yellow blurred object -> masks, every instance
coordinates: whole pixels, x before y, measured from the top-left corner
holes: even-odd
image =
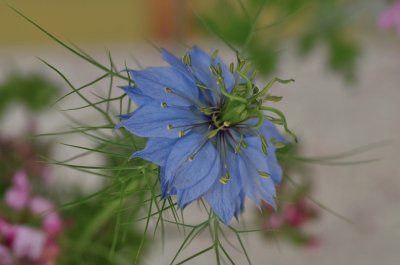
[[[24,14],[42,26],[48,31],[65,40],[92,42],[93,41],[127,41],[140,38],[147,32],[150,24],[151,14],[148,9],[147,1],[135,0],[70,0],[66,1],[56,0],[37,0],[33,1],[21,0],[14,0],[7,3],[19,10]],[[33,27],[12,10],[3,3],[0,6],[0,45],[27,44],[49,42],[50,40]]]

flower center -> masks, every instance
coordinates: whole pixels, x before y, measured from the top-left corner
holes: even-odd
[[[266,84],[266,86],[261,90],[253,83],[257,73],[252,68],[250,64],[238,58],[238,63],[236,69],[232,63],[229,69],[235,80],[235,83],[231,91],[227,89],[223,71],[220,63],[210,64],[210,70],[214,77],[219,90],[210,90],[219,96],[219,106],[214,110],[210,108],[203,111],[205,114],[211,116],[214,128],[208,135],[209,139],[213,137],[222,130],[239,125],[257,130],[261,127],[266,118],[277,124],[284,125],[286,131],[293,135],[287,127],[284,115],[276,108],[262,106],[265,102],[270,101],[277,102],[281,100],[281,97],[271,96],[268,93],[273,84],[277,82],[285,84],[294,81],[293,79],[285,80],[275,78]],[[264,114],[264,111],[269,111],[278,115],[281,119],[274,119]],[[243,123],[249,120],[255,120],[247,123]]]

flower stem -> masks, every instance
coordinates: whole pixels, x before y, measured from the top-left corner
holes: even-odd
[[[219,248],[219,240],[218,236],[219,230],[218,232],[219,226],[219,221],[218,216],[213,213],[212,218],[213,218],[214,234],[214,247],[216,258],[217,265],[220,265]]]

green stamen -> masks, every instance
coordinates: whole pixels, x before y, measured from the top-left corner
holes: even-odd
[[[212,60],[215,61],[218,55],[218,50],[214,50],[214,51],[211,56]]]
[[[233,75],[234,71],[234,64],[232,63],[230,63],[229,68],[230,71]]]
[[[272,137],[271,142],[275,147],[279,149],[280,148],[282,148],[286,146],[284,143],[278,142],[277,141],[274,137],[273,139]]]
[[[261,145],[262,151],[267,157],[268,153],[268,143],[264,136],[260,134],[259,137],[261,141]]]
[[[220,180],[219,178],[221,184],[226,185],[231,178],[231,177],[228,171],[226,171],[226,175],[221,177],[220,176]]]
[[[219,131],[230,126],[230,123],[226,121],[224,121],[222,125],[216,129],[211,131],[211,132],[208,133],[207,137],[210,139],[216,136]]]
[[[186,65],[191,66],[191,56],[189,54],[185,54],[182,59],[183,63]]]
[[[201,108],[198,110],[206,115],[211,115],[216,112],[214,111],[216,110],[212,110],[214,109],[203,107],[205,108]]]
[[[258,172],[261,177],[266,179],[270,177],[270,174],[266,172],[262,171],[258,171]]]
[[[278,102],[282,100],[282,96],[277,96],[267,95],[265,99],[265,101]]]
[[[244,140],[243,134],[239,135],[241,136],[240,139],[239,143],[235,146],[235,154],[239,154],[241,147],[243,143],[243,138]]]
[[[209,88],[203,84],[202,83],[198,83],[196,84],[197,86],[198,87],[202,89],[208,90]]]

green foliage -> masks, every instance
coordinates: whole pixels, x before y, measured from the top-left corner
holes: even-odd
[[[83,98],[86,105],[66,111],[66,116],[74,125],[72,130],[64,132],[45,134],[41,136],[78,134],[86,138],[96,145],[94,147],[70,144],[63,144],[68,148],[76,149],[79,154],[62,161],[56,161],[49,159],[49,163],[74,169],[78,171],[104,178],[104,188],[97,192],[77,199],[64,205],[61,210],[72,222],[71,229],[63,238],[61,255],[59,264],[130,264],[139,262],[146,245],[147,234],[138,232],[134,221],[140,219],[138,215],[148,204],[152,205],[154,197],[148,198],[150,190],[155,191],[158,186],[158,173],[157,168],[145,161],[137,159],[129,159],[131,153],[144,147],[145,140],[133,136],[123,131],[113,133],[116,121],[114,111],[122,111],[124,95],[114,98],[110,98],[111,92],[107,98],[100,98],[98,102],[92,102],[81,94],[80,90],[88,86],[84,85],[78,89],[55,67],[43,61],[48,66],[63,78],[73,93],[64,95],[60,100],[73,95]],[[79,115],[74,115],[74,111],[87,109],[94,108],[103,119],[103,123],[99,125],[87,125]],[[79,163],[80,159],[93,153],[100,154],[106,159],[105,163],[99,166],[93,166]],[[96,79],[99,81],[107,77],[110,81],[110,88],[113,88],[113,74]],[[67,253],[74,253],[73,257]],[[130,109],[130,103],[126,108]]]
[[[321,1],[317,0],[260,0],[242,1],[214,0],[209,8],[198,16],[199,24],[204,28],[206,32],[219,38],[239,52],[245,57],[251,59],[260,72],[266,74],[272,74],[278,65],[280,57],[279,51],[286,43],[294,41],[300,54],[307,55],[319,44],[325,45],[327,49],[327,66],[332,70],[342,75],[346,80],[350,81],[354,79],[359,50],[355,40],[346,33],[350,27],[351,14],[347,10],[352,3],[338,0]]]
[[[105,197],[108,194],[104,194],[103,199],[96,199],[84,202],[76,206],[63,210],[63,215],[69,224],[69,226],[61,240],[61,252],[57,264],[94,264],[130,264],[134,259],[142,238],[142,234],[137,231],[134,226],[122,225],[119,228],[119,234],[115,244],[115,213],[122,210],[119,207],[119,201],[116,203],[110,202],[110,199]],[[119,214],[123,215],[120,220],[125,224],[135,218],[137,211],[131,209]],[[117,207],[109,211],[110,205]],[[127,206],[124,203],[124,210]]]
[[[356,61],[359,53],[359,49],[354,43],[343,38],[339,38],[333,37],[329,44],[329,60],[328,58],[329,65],[332,69],[342,74],[348,80],[355,80],[355,72],[354,70],[356,65]]]
[[[26,76],[18,74],[13,74],[6,79],[0,86],[0,116],[9,103],[17,101],[22,103],[27,106],[30,110],[35,111],[39,111],[44,109],[48,107],[52,100],[57,96],[59,92],[59,88],[53,83],[48,80],[42,76],[38,74],[31,74]]]
[[[250,44],[251,46],[249,50],[251,51],[249,56],[251,61],[259,68],[256,69],[261,69],[262,73],[272,73],[275,71],[279,61],[279,54],[276,50],[276,48],[275,44],[270,43],[272,44],[268,44],[264,47],[260,45],[254,44]]]

